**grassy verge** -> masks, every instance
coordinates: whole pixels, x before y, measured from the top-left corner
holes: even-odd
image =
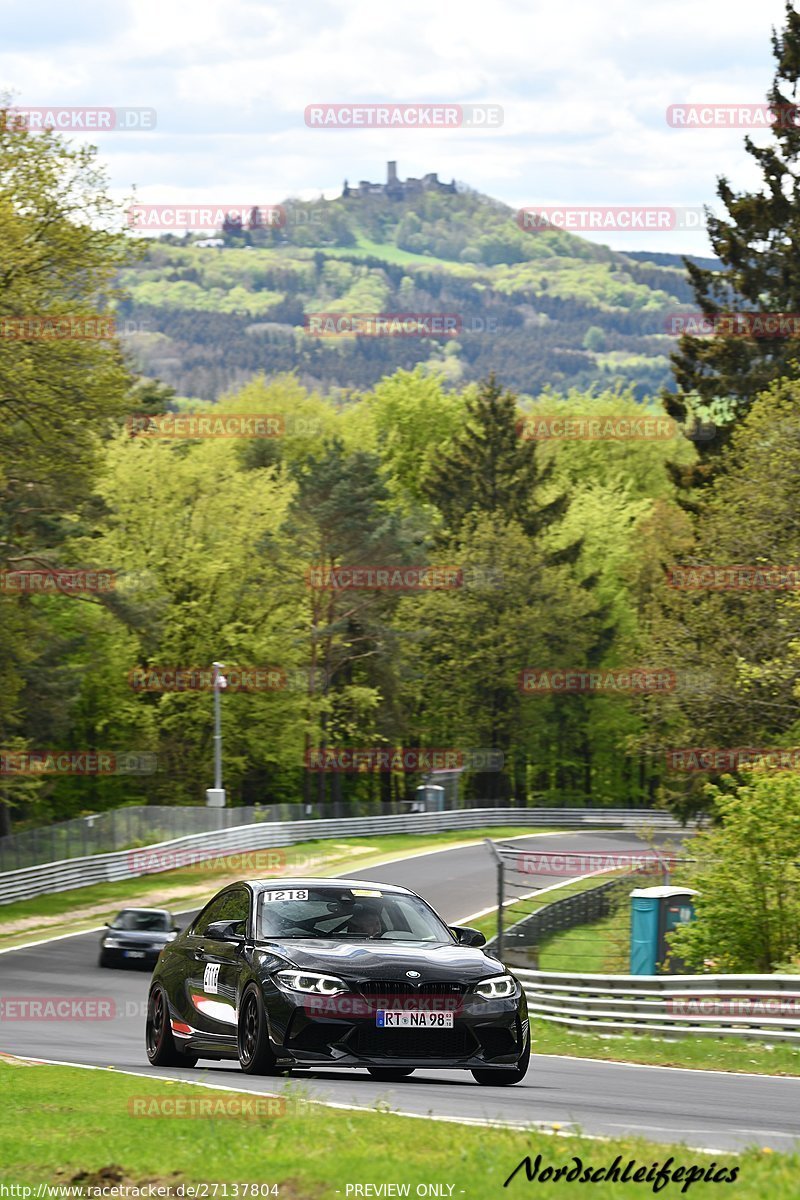
[[[778,1042],[774,1043],[735,1039],[678,1037],[669,1039],[623,1032],[610,1035],[579,1031],[546,1020],[534,1020],[532,1024],[533,1049],[535,1053],[592,1058],[623,1062],[722,1071],[800,1076],[800,1048]]]
[[[228,882],[249,876],[306,874],[329,875],[377,865],[382,861],[421,851],[472,844],[486,837],[508,837],[555,831],[517,827],[498,827],[490,829],[415,835],[402,834],[337,841],[329,840],[308,841],[273,851],[252,851],[250,862],[246,851],[207,863],[198,863],[174,870],[37,897],[1,906],[0,949],[44,937],[96,927],[119,905],[162,906],[175,909],[198,907]],[[131,855],[146,852],[132,849]]]
[[[387,1111],[341,1111],[290,1101],[284,1114],[267,1118],[226,1115],[167,1116],[162,1105],[202,1101],[215,1106],[253,1103],[257,1097],[67,1067],[0,1065],[0,1085],[6,1098],[7,1118],[0,1127],[0,1181],[31,1185],[48,1184],[131,1187],[152,1184],[166,1188],[162,1195],[178,1194],[179,1184],[257,1184],[278,1186],[274,1194],[284,1200],[325,1200],[348,1195],[347,1185],[362,1184],[361,1196],[399,1193],[374,1190],[382,1184],[409,1185],[409,1194],[434,1194],[480,1200],[506,1194],[533,1195],[523,1169],[504,1192],[503,1183],[527,1155],[533,1162],[540,1153],[542,1165],[574,1167],[574,1156],[596,1169],[609,1165],[620,1154],[622,1169],[632,1159],[647,1169],[672,1157],[672,1166],[725,1169],[739,1168],[735,1195],[743,1200],[796,1200],[800,1157],[752,1150],[741,1156],[708,1154],[626,1138],[598,1141],[495,1128],[464,1126],[398,1116]],[[628,1195],[629,1188],[605,1181],[592,1184],[591,1195],[599,1200]],[[563,1197],[574,1193],[560,1181],[536,1182],[536,1195]],[[717,1184],[696,1181],[689,1192],[693,1199],[719,1195]],[[681,1196],[681,1179],[659,1191],[663,1197]],[[435,1182],[444,1186],[441,1192],[417,1192],[417,1187]],[[132,1097],[152,1115],[131,1115]]]
[[[616,911],[601,919],[559,933],[544,941],[537,947],[538,959],[538,969],[550,971],[572,971],[588,974],[628,974],[630,967],[630,914],[629,903],[623,902]]]

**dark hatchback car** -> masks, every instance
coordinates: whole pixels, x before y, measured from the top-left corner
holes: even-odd
[[[107,967],[127,965],[153,968],[165,946],[177,937],[178,928],[171,913],[160,909],[128,908],[120,911],[111,923],[107,923],[101,936],[98,963],[99,967]]]
[[[515,977],[484,949],[484,935],[467,927],[448,927],[425,901],[403,887],[346,879],[295,879],[241,882],[223,889],[162,953],[151,980],[146,1025],[148,1061],[159,1066],[193,1066],[198,1058],[238,1059],[245,1073],[278,1074],[292,1068],[363,1067],[380,1080],[397,1081],[419,1068],[466,1069],[483,1085],[513,1084],[525,1077],[531,1051],[525,995]]]

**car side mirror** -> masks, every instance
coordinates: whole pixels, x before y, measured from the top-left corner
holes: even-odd
[[[486,945],[486,938],[480,931],[472,927],[460,926],[454,926],[450,928],[459,944],[471,947],[481,947]]]
[[[229,920],[223,920],[210,923],[206,928],[205,933],[200,936],[214,940],[228,941],[237,943],[241,943],[246,940],[242,934],[235,932],[235,928],[241,922]]]

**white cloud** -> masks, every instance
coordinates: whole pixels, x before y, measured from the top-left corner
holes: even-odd
[[[272,202],[288,194],[336,194],[342,179],[382,178],[386,159],[398,159],[401,176],[435,170],[446,180],[454,176],[515,206],[530,203],[713,204],[716,175],[727,174],[737,188],[756,182],[740,131],[679,131],[665,125],[666,106],[681,101],[762,101],[773,74],[769,27],[783,23],[783,0],[767,0],[759,6],[732,6],[725,0],[644,5],[634,0],[573,0],[569,5],[527,0],[495,0],[491,6],[476,0],[404,0],[404,4],[274,0],[147,0],[109,5],[106,0],[77,0],[58,14],[49,0],[30,0],[24,5],[0,3],[4,32],[0,60],[0,84],[17,90],[21,104],[150,106],[159,110],[155,134],[99,134],[98,142],[120,196],[135,182],[141,199],[153,202],[187,199]],[[386,101],[494,102],[505,106],[505,125],[493,132],[309,130],[302,119],[307,103]],[[677,234],[641,235],[641,248],[704,251],[706,239]],[[639,246],[637,237],[619,237],[611,244]]]

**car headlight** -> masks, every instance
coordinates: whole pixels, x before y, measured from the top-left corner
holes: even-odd
[[[281,985],[289,990],[320,995],[336,995],[348,990],[347,985],[339,978],[313,972],[294,970],[283,970],[276,973],[276,978]]]
[[[507,998],[517,995],[517,982],[511,974],[501,974],[485,980],[476,985],[475,992],[483,997],[491,999]]]
[[[178,935],[177,930],[168,934],[166,940],[167,943],[174,941]]]
[[[102,945],[107,948],[119,948],[121,944],[120,938],[109,936],[103,939]]]

